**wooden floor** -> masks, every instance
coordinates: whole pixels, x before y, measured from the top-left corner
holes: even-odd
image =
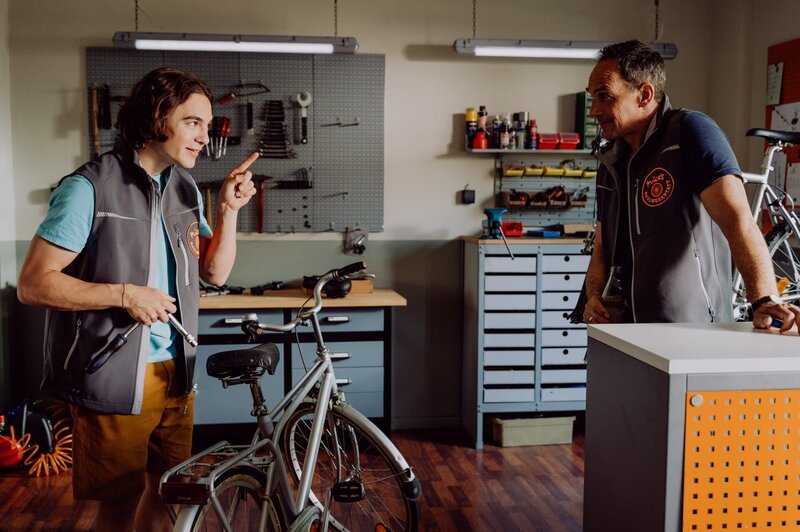
[[[504,448],[487,444],[481,452],[466,446],[463,435],[450,431],[394,431],[392,438],[422,481],[421,519],[423,531],[581,531],[584,463],[584,439],[578,426],[572,445],[556,445]],[[53,531],[92,530],[97,507],[95,502],[76,502],[72,500],[70,476],[30,478],[20,473],[0,469],[0,530]]]

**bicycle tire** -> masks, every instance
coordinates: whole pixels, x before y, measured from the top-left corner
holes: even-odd
[[[311,488],[310,501],[324,512],[323,502],[330,487],[340,480],[358,480],[363,482],[365,497],[359,502],[339,503],[331,499],[331,519],[329,524],[332,530],[366,531],[381,530],[380,525],[386,530],[417,531],[419,524],[418,495],[409,495],[406,471],[392,458],[398,450],[386,448],[382,442],[361,428],[362,424],[379,433],[381,432],[365,418],[356,419],[349,408],[334,407],[328,414]],[[301,405],[289,418],[281,436],[282,452],[289,474],[296,486],[299,480],[308,442],[308,437],[316,403],[310,402]],[[336,441],[340,451],[336,453]]]
[[[800,296],[800,259],[796,250],[791,246],[792,236],[798,238],[786,222],[781,222],[772,228],[764,237],[775,273],[776,287],[780,284],[785,285],[780,292],[781,297]],[[741,281],[741,275],[737,272],[734,282],[734,318],[738,321],[752,320],[752,313],[750,309],[748,299]],[[741,288],[736,291],[737,284]]]
[[[215,491],[234,531],[258,530],[261,510],[260,504],[265,484],[263,479],[251,472],[235,468],[224,474],[217,484]],[[225,530],[218,518],[211,499],[203,506],[183,506],[177,516],[174,531],[208,532]],[[266,530],[276,532],[288,529],[277,502],[270,505]]]

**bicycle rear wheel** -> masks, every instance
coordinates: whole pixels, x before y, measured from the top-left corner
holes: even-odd
[[[248,472],[235,469],[226,473],[216,486],[216,495],[232,529],[238,531],[258,530],[265,489],[263,480]],[[204,506],[195,506],[183,507],[176,522],[175,530],[189,530],[193,532],[220,531],[225,529],[210,498]],[[281,531],[287,528],[276,505],[270,501],[269,508],[266,518],[266,531]]]
[[[391,459],[392,453],[381,442],[348,416],[347,411],[333,410],[328,412],[328,419],[322,435],[318,459],[311,488],[310,501],[323,511],[326,498],[332,487],[338,483],[348,481],[363,484],[364,495],[361,500],[352,502],[337,502],[331,498],[330,507],[330,527],[335,530],[366,531],[386,530],[397,531],[412,531],[418,528],[418,502],[406,495],[406,473]],[[314,415],[314,403],[307,403],[300,406],[289,419],[281,437],[282,449],[289,473],[296,485],[299,481],[308,446],[308,440]]]
[[[781,297],[793,299],[793,303],[797,304],[800,297],[800,258],[795,247],[798,243],[796,236],[787,222],[781,222],[773,227],[764,237],[772,261],[775,274],[776,289]],[[740,275],[737,273],[734,290],[734,318],[738,321],[752,320],[752,314]],[[735,287],[739,286],[738,292]]]

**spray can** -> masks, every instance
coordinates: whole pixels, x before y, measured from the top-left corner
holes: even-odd
[[[467,146],[470,147],[473,145],[474,139],[477,132],[478,126],[478,115],[474,108],[467,108],[465,113],[466,123],[466,128]]]
[[[481,105],[479,108],[477,122],[478,129],[483,130],[486,134],[487,130],[488,114],[485,106]]]

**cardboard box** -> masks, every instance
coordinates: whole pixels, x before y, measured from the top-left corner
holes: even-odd
[[[572,442],[573,427],[575,416],[567,417],[551,417],[519,419],[506,419],[492,418],[494,438],[499,445],[503,447],[531,445],[562,444],[567,444]]]

